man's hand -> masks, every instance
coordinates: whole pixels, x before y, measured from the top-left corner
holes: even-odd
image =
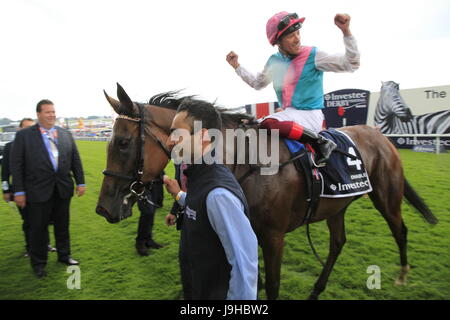
[[[76,193],[78,196],[79,197],[83,196],[85,194],[86,188],[85,186],[77,186],[76,189]]]
[[[177,195],[181,190],[181,189],[176,179],[171,179],[166,175],[164,175],[163,180],[166,187],[166,190],[175,198]]]
[[[227,62],[235,69],[239,67],[240,63],[239,65],[238,59],[238,55],[232,51],[231,51],[226,57]]]
[[[168,226],[173,226],[176,222],[176,216],[174,214],[170,213],[165,217],[165,224]]]
[[[3,193],[3,197],[4,201],[9,202],[11,199],[11,193]]]
[[[18,195],[14,197],[14,200],[18,207],[23,208],[21,209],[25,208],[26,204],[26,196],[24,195]]]
[[[348,14],[336,14],[335,19],[334,17],[334,22],[339,29],[343,32],[344,36],[349,36],[353,35],[351,34],[349,26],[351,18]]]

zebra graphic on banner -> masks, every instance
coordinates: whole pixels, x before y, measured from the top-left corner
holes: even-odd
[[[399,84],[393,81],[382,82],[380,95],[375,112],[374,120],[375,126],[379,127],[382,134],[445,134],[450,133],[450,110],[446,110],[420,115],[413,115],[410,109],[406,104],[399,92]]]

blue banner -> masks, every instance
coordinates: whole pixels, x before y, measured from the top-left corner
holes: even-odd
[[[327,128],[337,128],[354,125],[365,124],[367,123],[367,118],[370,92],[366,90],[354,89],[344,89],[324,94],[324,107],[323,111]]]

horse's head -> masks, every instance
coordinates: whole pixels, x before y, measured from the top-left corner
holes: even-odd
[[[148,105],[134,103],[122,87],[117,83],[117,95],[120,100],[115,100],[104,92],[107,100],[118,115],[113,128],[113,132],[107,148],[107,164],[96,210],[99,215],[103,216],[111,223],[116,223],[132,215],[131,208],[138,199],[138,195],[143,192],[144,186],[148,186],[158,178],[168,161],[168,151],[165,146],[169,131],[172,115],[166,110]]]

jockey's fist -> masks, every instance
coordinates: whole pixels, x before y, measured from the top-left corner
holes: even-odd
[[[227,63],[228,62],[235,70],[238,66],[239,68],[238,55],[232,51],[226,56]]]
[[[348,14],[336,14],[335,19],[334,17],[334,22],[339,29],[343,32],[344,36],[350,36],[351,34],[349,24],[350,26],[350,22],[351,18]]]

